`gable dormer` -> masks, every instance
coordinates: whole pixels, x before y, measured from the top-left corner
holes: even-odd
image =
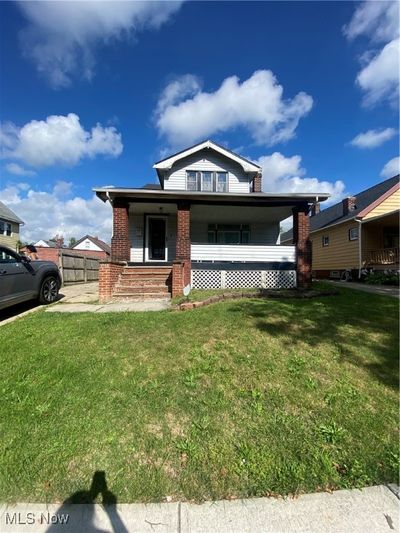
[[[153,165],[157,172],[161,186],[165,190],[186,190],[196,192],[221,193],[244,193],[261,192],[261,167],[246,159],[211,141],[205,141],[171,156]]]

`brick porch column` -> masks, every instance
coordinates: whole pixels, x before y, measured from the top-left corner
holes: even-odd
[[[129,261],[130,257],[129,223],[129,202],[115,199],[113,205],[113,235],[111,241],[111,259],[114,261]]]
[[[176,260],[183,262],[183,287],[190,283],[191,269],[191,251],[190,228],[190,203],[186,202],[177,202],[177,229],[176,252]]]
[[[293,243],[296,247],[296,263],[298,288],[305,289],[311,288],[312,274],[312,259],[311,242],[309,237],[310,233],[310,222],[308,214],[308,205],[307,205],[296,208],[293,209]]]

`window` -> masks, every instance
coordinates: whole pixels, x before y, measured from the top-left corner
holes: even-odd
[[[196,191],[198,190],[197,185],[197,172],[192,171],[188,171],[187,174],[187,190],[190,191]]]
[[[21,261],[16,253],[15,255],[9,252],[4,250],[0,250],[0,264],[15,263]]]
[[[221,244],[248,244],[250,241],[250,229],[249,225],[244,225],[236,224],[238,225],[220,224],[208,224],[208,243],[212,244],[216,243]]]
[[[216,192],[227,192],[227,173],[225,172],[217,172],[216,177]]]
[[[216,192],[228,192],[228,172],[196,171],[187,170],[186,175],[186,190],[191,191]]]
[[[322,237],[322,246],[329,246],[329,236],[326,235]]]
[[[213,190],[213,176],[212,172],[203,172],[201,173],[202,179],[202,185],[201,190],[203,191],[212,192]]]
[[[11,236],[12,234],[12,227],[11,223],[3,222],[5,221],[0,220],[0,235],[4,235]]]
[[[354,227],[356,228],[350,228],[349,231],[349,240],[352,241],[358,240],[358,227]]]

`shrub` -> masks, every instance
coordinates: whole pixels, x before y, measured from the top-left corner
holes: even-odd
[[[399,285],[399,274],[396,272],[372,272],[367,274],[365,278],[365,283],[370,284],[395,285],[395,286]]]

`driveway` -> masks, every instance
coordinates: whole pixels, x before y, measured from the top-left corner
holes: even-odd
[[[96,303],[98,300],[98,282],[89,282],[91,283],[77,284],[61,287],[59,294],[59,302],[78,303]],[[0,311],[0,325],[4,325],[18,318],[34,312],[46,306],[39,305],[36,300],[22,303],[5,309]]]
[[[390,296],[396,298],[400,298],[399,288],[394,286],[380,285],[370,285],[362,283],[341,281],[326,280],[331,284],[339,287],[353,289],[371,293],[376,294]]]

